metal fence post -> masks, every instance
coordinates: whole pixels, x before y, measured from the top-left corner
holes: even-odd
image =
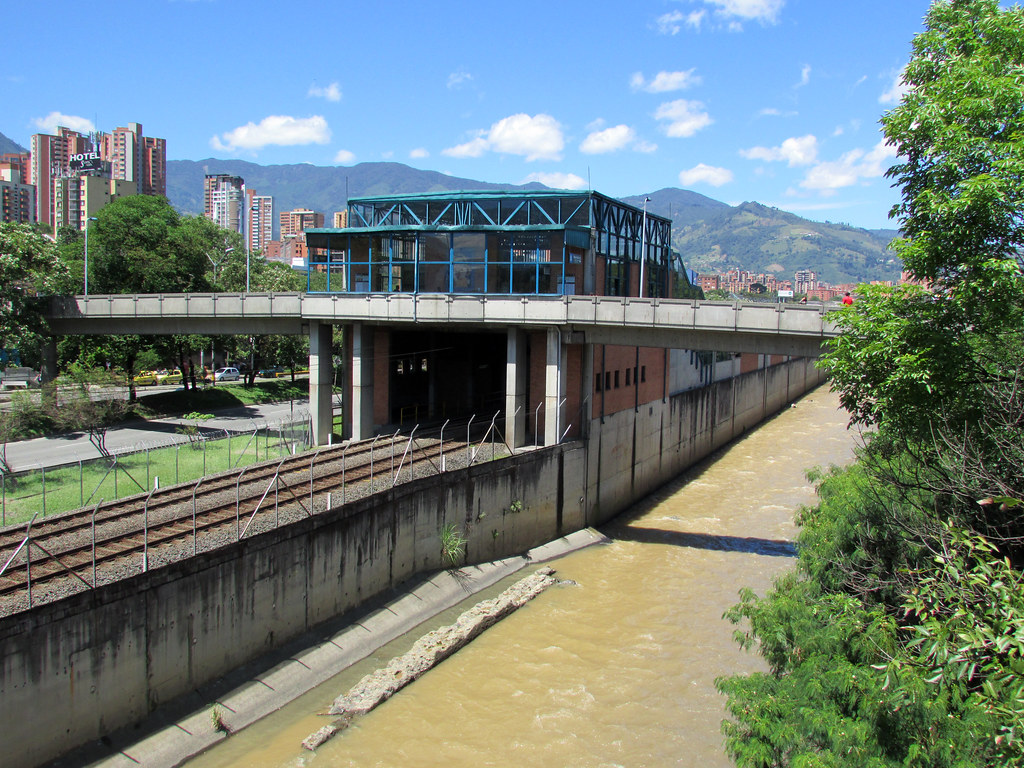
[[[46,475],[45,466],[40,465],[41,469],[42,487],[42,514],[44,518],[46,514]]]
[[[84,506],[84,485],[83,468],[83,464],[81,458],[78,461],[80,480],[80,502],[79,507]]]
[[[193,556],[197,555],[197,520],[196,495],[198,488],[205,478],[200,478],[194,487],[192,497],[192,512],[193,534]]]

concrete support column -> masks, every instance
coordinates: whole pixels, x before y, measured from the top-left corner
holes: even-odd
[[[57,345],[56,336],[44,336],[41,350],[42,362],[40,374],[42,383],[44,384],[54,380],[57,375],[56,365],[57,363]]]
[[[333,401],[332,394],[333,372],[332,345],[332,326],[315,321],[309,321],[309,398],[313,445],[319,446],[329,444],[333,430]]]
[[[566,364],[565,357],[565,351],[561,342],[560,331],[556,328],[550,328],[547,332],[545,378],[545,418],[544,445],[556,445],[560,437],[562,428],[561,413],[561,402],[564,396],[564,380]]]
[[[527,337],[525,333],[514,328],[508,328],[507,334],[506,394],[505,399],[505,440],[513,450],[525,444],[528,406],[526,400],[527,396],[528,374]]]
[[[351,436],[355,441],[373,437],[374,373],[374,329],[362,323],[354,323],[351,330],[352,343],[351,352]]]

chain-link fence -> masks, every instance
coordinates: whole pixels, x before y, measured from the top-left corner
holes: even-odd
[[[173,438],[128,446],[108,455],[65,465],[35,468],[0,474],[0,526],[24,522],[36,515],[46,516],[87,506],[103,499],[110,501],[126,496],[147,492],[156,487],[181,483],[304,450],[311,444],[310,420],[307,411],[296,411],[290,419],[260,425],[255,423],[245,430],[216,429],[204,427],[199,423],[182,425]]]

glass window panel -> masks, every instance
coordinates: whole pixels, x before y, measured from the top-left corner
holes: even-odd
[[[416,243],[414,235],[397,235],[393,237],[391,245],[392,257],[392,262],[410,262],[415,260],[415,249]]]
[[[487,233],[486,238],[487,260],[489,264],[502,263],[507,263],[509,260],[509,241],[504,237],[500,237],[494,233]]]
[[[490,263],[487,269],[487,292],[497,294],[506,294],[510,293],[510,267],[506,264],[498,264]]]
[[[369,264],[352,264],[351,272],[352,288],[353,292],[368,292],[370,289],[370,279]]]
[[[521,294],[532,294],[537,293],[536,276],[536,267],[531,264],[527,265],[513,264],[512,283],[512,293]]]
[[[497,200],[482,200],[477,202],[477,205],[480,210],[475,210],[473,216],[473,223],[480,225],[498,224],[498,208],[499,204]]]
[[[348,291],[347,272],[346,265],[331,265],[327,271],[327,278],[329,282],[328,291],[333,292],[343,292]]]
[[[512,225],[525,225],[529,223],[528,212],[529,206],[520,200],[508,200],[503,202],[502,211],[504,216],[509,217],[506,223]]]
[[[455,262],[484,262],[486,239],[484,233],[466,233],[458,232],[453,235],[453,257]]]
[[[562,270],[561,265],[547,264],[543,264],[540,268],[540,279],[538,292],[544,294],[560,294],[562,287],[561,282]]]
[[[421,256],[421,260],[427,262],[448,262],[450,257],[449,242],[449,237],[447,233],[423,233],[420,238]]]
[[[511,236],[511,247],[512,261],[522,263],[534,263],[537,258],[537,236],[531,233],[529,234],[516,234]]]
[[[454,274],[454,281],[453,290],[457,293],[484,293],[485,268],[483,264],[456,264],[453,266]]]
[[[403,263],[400,265],[392,266],[391,271],[391,282],[388,290],[395,292],[406,292],[410,293],[415,291],[415,268],[413,264]]]
[[[445,293],[449,292],[449,267],[448,263],[440,264],[421,263],[419,266],[419,282],[418,289],[421,292],[434,293]]]
[[[365,236],[351,237],[351,246],[350,257],[352,262],[367,262],[369,257],[369,238]]]
[[[387,236],[376,236],[371,239],[371,255],[372,262],[376,264],[387,263],[389,259],[390,243],[390,238]]]

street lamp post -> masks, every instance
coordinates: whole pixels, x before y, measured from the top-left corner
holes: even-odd
[[[641,299],[643,296],[644,290],[646,251],[646,211],[647,203],[650,202],[650,198],[646,197],[643,203],[642,232],[642,239],[640,261],[640,282],[638,294]]]
[[[226,247],[224,251],[225,257],[225,261],[226,259],[228,254],[232,252],[235,249],[232,247]]]
[[[89,292],[88,262],[89,252],[88,240],[89,236],[89,223],[98,220],[97,217],[88,217],[85,224],[84,239],[84,295],[88,298]]]

